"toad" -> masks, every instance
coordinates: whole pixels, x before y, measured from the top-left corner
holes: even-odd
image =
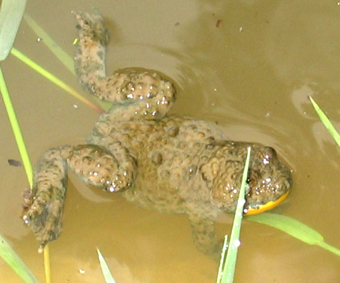
[[[194,242],[198,249],[207,253],[216,250],[220,245],[214,230],[214,221],[221,212],[233,213],[236,206],[248,147],[251,147],[251,156],[247,179],[245,211],[249,214],[260,212],[270,202],[269,208],[280,202],[288,195],[292,182],[290,169],[279,159],[274,149],[253,143],[237,142],[228,140],[222,130],[213,124],[186,116],[171,115],[167,114],[175,101],[176,92],[174,85],[155,72],[141,69],[126,69],[107,77],[105,67],[105,55],[109,37],[101,14],[95,10],[93,13],[75,12],[79,37],[75,61],[76,74],[84,89],[102,100],[111,102],[112,106],[107,112],[101,115],[86,143],[79,145],[67,145],[47,150],[37,163],[34,174],[34,183],[31,193],[25,195],[26,202],[23,220],[33,231],[42,250],[47,243],[58,238],[62,225],[62,216],[69,168],[85,182],[112,193],[118,194],[127,200],[146,208],[151,208],[163,212],[184,213],[188,215],[192,228]]]

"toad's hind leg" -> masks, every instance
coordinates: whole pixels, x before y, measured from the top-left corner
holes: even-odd
[[[40,246],[41,251],[47,243],[54,240],[59,236],[62,226],[61,221],[66,191],[67,175],[67,169],[70,168],[83,180],[88,183],[111,192],[122,190],[128,187],[133,183],[135,176],[135,162],[126,149],[117,143],[114,148],[114,150],[109,152],[105,149],[96,145],[89,145],[67,146],[49,150],[42,156],[37,165],[34,176],[34,184],[30,194],[30,199],[26,201],[25,209],[23,217],[24,222],[32,229]]]
[[[193,237],[194,243],[199,250],[207,254],[214,254],[221,250],[222,245],[219,241],[215,233],[213,221],[195,214],[189,214],[189,219],[192,227]]]
[[[142,117],[145,119],[162,119],[175,101],[175,89],[172,83],[161,78],[161,76],[155,72],[144,70],[126,70],[122,72],[117,72],[110,76],[106,77],[105,62],[105,54],[109,36],[102,17],[97,10],[92,14],[81,12],[74,12],[78,21],[78,35],[79,39],[77,52],[75,58],[75,67],[78,78],[84,89],[103,100],[121,104],[125,104],[125,119],[137,118]],[[116,114],[115,121],[119,118]]]
[[[61,220],[66,192],[67,174],[67,163],[61,153],[61,149],[50,149],[40,159],[35,169],[33,189],[29,193],[29,199],[25,200],[23,220],[31,229],[35,235],[40,247],[38,252],[41,252],[47,243],[56,239],[59,235],[61,231]]]

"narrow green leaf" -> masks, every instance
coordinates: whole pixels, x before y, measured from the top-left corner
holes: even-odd
[[[26,147],[20,128],[14,109],[10,98],[2,71],[0,66],[0,90],[5,106],[9,119],[21,157],[30,187],[32,187],[33,179],[32,181],[33,175],[33,173],[32,168]]]
[[[25,20],[38,37],[42,39],[42,41],[50,50],[64,65],[73,75],[75,75],[73,58],[66,53],[35,21],[26,13],[25,12],[24,18]],[[92,97],[100,107],[106,110],[107,110],[111,107],[111,103],[105,102],[96,97]]]
[[[321,242],[317,244],[319,246],[335,254],[340,257],[340,250],[324,242]]]
[[[221,254],[220,262],[219,267],[217,279],[217,283],[220,283],[223,275],[226,258],[226,255],[228,247],[228,235],[225,235],[222,249]]]
[[[321,121],[329,132],[339,147],[340,147],[340,136],[335,128],[324,112],[321,109],[311,96],[309,96],[309,98],[313,106]]]
[[[0,256],[26,283],[38,283],[38,281],[24,263],[14,251],[1,235],[0,236]]]
[[[292,236],[308,244],[313,245],[323,240],[323,236],[311,228],[304,224],[298,221],[287,216],[277,214],[269,213],[264,213],[260,214],[251,216],[247,216],[245,219],[271,226],[283,231]]]
[[[109,268],[106,262],[99,249],[97,249],[98,256],[100,264],[104,278],[106,283],[115,283],[115,281],[112,276]]]
[[[261,214],[250,216],[246,216],[246,219],[259,223],[268,225],[284,232],[308,244],[313,245],[317,245],[339,256],[340,256],[340,250],[324,242],[324,239],[322,235],[308,226],[296,220],[286,216],[277,214],[270,213],[266,212]]]
[[[52,52],[65,66],[73,75],[75,74],[74,69],[74,63],[72,58],[54,41],[27,13],[24,13],[24,18],[27,23],[36,34],[38,37],[42,39],[42,41]]]
[[[224,268],[219,268],[219,273],[217,278],[217,282],[225,283],[228,282],[233,282],[236,264],[237,259],[238,247],[240,246],[240,242],[239,238],[241,227],[243,215],[243,211],[245,202],[245,196],[246,180],[247,180],[249,164],[251,149],[249,146],[247,149],[247,156],[243,173],[241,186],[239,195],[238,202],[235,213],[234,220],[231,232],[230,241],[228,247],[226,257],[223,253],[222,258],[226,258],[225,263],[221,259],[220,265],[224,263]],[[226,248],[226,242],[224,245],[223,252]],[[222,275],[220,272],[223,269]]]
[[[33,172],[32,167],[26,147],[22,134],[15,112],[12,104],[10,96],[8,92],[4,77],[0,65],[0,90],[12,129],[19,151],[22,160],[29,184],[30,188],[32,188],[33,182]],[[46,279],[46,283],[51,283],[50,268],[50,263],[48,250],[48,244],[44,250],[44,263]]]
[[[12,47],[11,53],[23,62],[30,66],[33,69],[61,88],[63,89],[76,98],[91,108],[95,110],[100,113],[102,113],[105,111],[87,99],[85,98],[72,88],[70,87],[58,78],[30,59],[22,53],[16,49]]]
[[[25,8],[26,4],[26,0],[3,0],[1,5],[0,16],[0,61],[3,61],[8,55],[11,49],[21,21]]]

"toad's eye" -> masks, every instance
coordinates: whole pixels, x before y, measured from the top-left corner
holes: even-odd
[[[250,187],[255,184],[256,184],[256,177],[255,179],[254,175],[252,175],[248,174],[248,176],[246,182]]]
[[[252,186],[255,182],[255,178],[252,177],[248,177],[246,183],[250,186]]]

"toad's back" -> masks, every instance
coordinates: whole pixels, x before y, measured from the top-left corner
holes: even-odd
[[[207,183],[199,172],[199,168],[209,160],[220,145],[226,143],[222,132],[213,125],[204,121],[196,120],[189,117],[169,115],[159,121],[138,119],[114,123],[105,125],[105,132],[100,121],[87,141],[91,144],[106,145],[118,142],[129,151],[136,161],[137,171],[134,187],[122,193],[125,197],[145,206],[171,212],[184,212],[188,201],[196,199],[198,193],[204,202],[211,197],[207,189]],[[124,111],[124,107],[115,111]]]

